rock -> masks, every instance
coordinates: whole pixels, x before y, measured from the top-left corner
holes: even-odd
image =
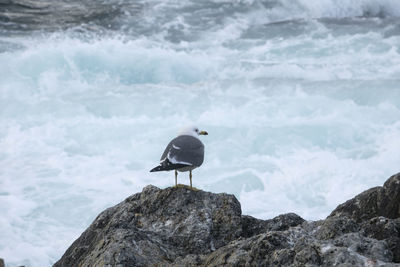
[[[0,267],[5,267],[5,263],[3,259],[1,257],[0,259]]]
[[[163,265],[173,262],[177,257],[192,254],[204,254],[212,251],[239,237],[242,231],[241,222],[241,205],[233,195],[223,194],[215,194],[202,191],[193,191],[186,188],[169,188],[162,190],[153,186],[146,186],[143,191],[128,198],[121,203],[101,213],[92,224],[72,245],[54,266],[101,266],[122,264],[122,266],[145,266],[159,264]]]
[[[290,247],[289,240],[285,233],[281,232],[275,232],[275,231],[257,235],[246,239],[240,239],[210,254],[204,262],[204,266],[257,266],[280,265],[286,265],[291,263],[295,255],[290,249],[285,249]]]
[[[330,247],[329,246],[324,248],[324,251],[321,256],[324,258],[324,262],[323,266],[369,266],[365,264],[366,261],[360,257],[356,256],[352,252],[347,249],[349,248],[342,247],[338,247],[334,246]]]
[[[71,246],[54,266],[332,266],[336,265],[345,266],[396,266],[400,261],[400,222],[399,209],[400,175],[394,175],[381,187],[373,188],[338,206],[325,220],[315,221],[306,221],[294,213],[283,214],[269,220],[262,220],[241,214],[240,204],[233,195],[190,190],[186,187],[161,189],[153,186],[146,186],[142,192],[131,196],[119,204],[102,212],[91,225]]]
[[[314,232],[318,227],[314,225],[313,231],[308,231],[302,226],[293,227],[285,231],[273,231],[245,239],[240,239],[229,244],[211,253],[204,261],[204,265],[209,266],[333,266],[337,265],[344,266],[352,265],[359,266],[364,266],[370,261],[374,261],[384,263],[388,263],[392,261],[392,254],[389,249],[386,242],[365,237],[358,233],[352,233],[341,235],[334,239],[322,240],[317,238]]]
[[[302,224],[305,221],[301,217],[293,213],[286,214],[280,215],[272,219],[268,220],[262,220],[251,217],[246,215],[242,216],[242,237],[248,237],[265,232],[272,231],[278,231],[287,230],[288,228]]]
[[[393,255],[393,261],[399,263],[400,263],[400,218],[394,219],[390,219],[383,217],[376,217],[364,222],[361,227],[361,231],[364,236],[373,238],[379,240],[384,240],[388,243],[389,248]]]
[[[322,261],[321,257],[316,247],[308,246],[296,252],[296,254],[294,260],[293,265],[297,266],[314,265],[321,265]]]
[[[354,220],[344,216],[345,217],[334,217],[328,218],[322,222],[321,226],[317,229],[315,234],[318,239],[325,240],[332,239],[338,236],[340,236],[347,233],[356,232],[359,230],[359,227]]]
[[[340,205],[331,213],[330,217],[335,216],[341,216],[346,215],[352,218],[358,222],[381,216],[391,219],[400,218],[400,173],[391,177],[384,183],[383,187],[374,187],[362,193]]]
[[[338,237],[332,242],[335,247],[343,247],[347,248],[354,253],[356,253],[365,257],[378,260],[385,262],[389,262],[392,261],[393,256],[388,247],[386,242],[373,239],[362,236],[360,233],[349,233]]]

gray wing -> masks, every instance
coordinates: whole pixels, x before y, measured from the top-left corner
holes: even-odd
[[[204,160],[204,146],[202,142],[198,139],[192,136],[186,135],[181,135],[172,140],[168,145],[165,150],[160,160],[162,162],[167,158],[171,163],[176,164],[181,164],[197,166],[197,167],[201,166]]]

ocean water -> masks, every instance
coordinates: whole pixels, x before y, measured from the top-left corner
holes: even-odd
[[[185,1],[164,0],[138,1],[29,1],[0,1],[0,254],[8,266],[51,266],[102,210],[116,204],[150,183],[162,188],[174,185],[174,172],[150,173],[170,139],[174,138],[182,126],[193,123],[210,134],[202,138],[206,152],[204,165],[192,172],[194,186],[207,191],[232,193],[240,200],[244,214],[266,219],[288,212],[294,212],[308,220],[323,219],[339,204],[368,188],[380,185],[391,175],[399,171],[400,161],[400,2],[396,0],[318,1],[305,0]],[[179,173],[179,183],[189,184],[188,173]]]

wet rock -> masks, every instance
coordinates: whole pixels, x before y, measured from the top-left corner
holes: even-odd
[[[394,175],[381,187],[377,187],[366,191],[336,208],[328,218],[318,221],[305,221],[299,216],[293,213],[283,214],[269,220],[262,220],[241,214],[240,204],[233,195],[194,191],[187,188],[168,188],[163,190],[153,186],[146,186],[142,192],[131,196],[121,203],[102,212],[91,225],[69,248],[55,266],[352,266],[396,266],[400,261],[400,229],[399,204],[398,200],[400,175]]]

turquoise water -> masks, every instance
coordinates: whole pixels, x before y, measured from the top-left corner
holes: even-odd
[[[69,246],[102,210],[115,204],[149,184],[163,188],[174,184],[173,172],[148,173],[156,165],[166,145],[184,125],[193,123],[210,134],[202,138],[206,152],[204,165],[193,173],[193,185],[207,191],[233,193],[240,200],[244,214],[266,219],[287,212],[294,212],[309,220],[322,219],[339,204],[368,188],[380,185],[391,175],[399,171],[400,146],[400,5],[395,1],[325,1],[244,1],[234,2],[212,1],[179,3],[172,1],[151,1],[131,11],[126,10],[111,20],[112,27],[84,22],[64,30],[2,30],[0,38],[0,197],[0,254],[10,266],[48,266],[55,262]],[[179,175],[179,183],[189,184],[186,172]]]

